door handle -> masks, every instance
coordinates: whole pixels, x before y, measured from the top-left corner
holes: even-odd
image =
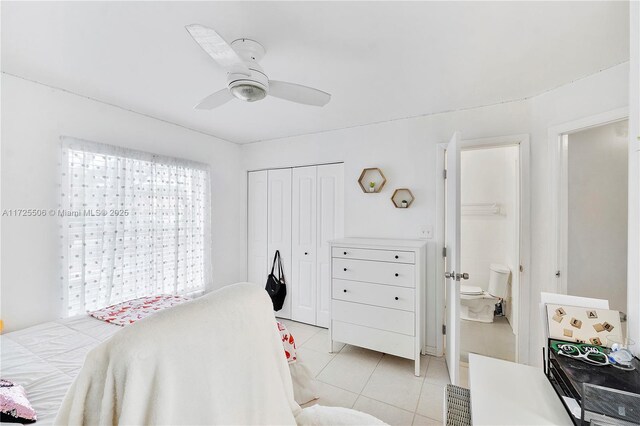
[[[453,272],[445,272],[444,276],[448,279],[453,279],[456,281],[460,281],[461,279],[466,280],[468,280],[470,276],[469,275],[468,273],[455,273],[455,271],[451,271]]]

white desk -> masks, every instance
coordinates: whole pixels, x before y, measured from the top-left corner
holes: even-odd
[[[471,397],[472,424],[475,426],[486,425],[573,425],[571,420],[560,399],[546,377],[542,369],[474,354],[469,354],[469,381]]]

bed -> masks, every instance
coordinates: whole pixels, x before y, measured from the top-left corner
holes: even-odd
[[[85,315],[76,317],[49,322],[0,336],[0,376],[23,386],[38,416],[37,425],[52,424],[55,418],[61,402],[73,380],[83,365],[86,354],[94,347],[123,328]],[[296,400],[300,403],[313,399],[313,390],[311,386],[311,377],[306,368],[299,359],[289,363],[292,375]]]

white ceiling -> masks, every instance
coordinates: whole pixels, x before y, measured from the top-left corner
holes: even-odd
[[[628,2],[176,2],[2,2],[2,70],[211,134],[233,142],[242,143],[335,129],[528,97],[627,60],[629,56]],[[323,108],[299,105],[273,98],[251,104],[235,101],[209,112],[191,109],[201,98],[225,86],[225,74],[193,41],[183,26],[197,22],[214,28],[229,41],[242,37],[255,39],[266,47],[267,53],[261,64],[271,78],[316,87],[332,94],[332,101]]]

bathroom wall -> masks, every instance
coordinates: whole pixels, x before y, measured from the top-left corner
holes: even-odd
[[[519,214],[517,202],[519,195],[518,165],[519,155],[517,146],[464,150],[461,155],[461,200],[462,204],[461,227],[461,268],[471,276],[465,284],[480,287],[487,291],[489,282],[489,264],[494,263],[506,265],[514,272],[518,267],[517,219]],[[507,299],[507,317],[512,326],[515,317],[512,300],[512,290]],[[498,211],[492,213],[493,203]]]

